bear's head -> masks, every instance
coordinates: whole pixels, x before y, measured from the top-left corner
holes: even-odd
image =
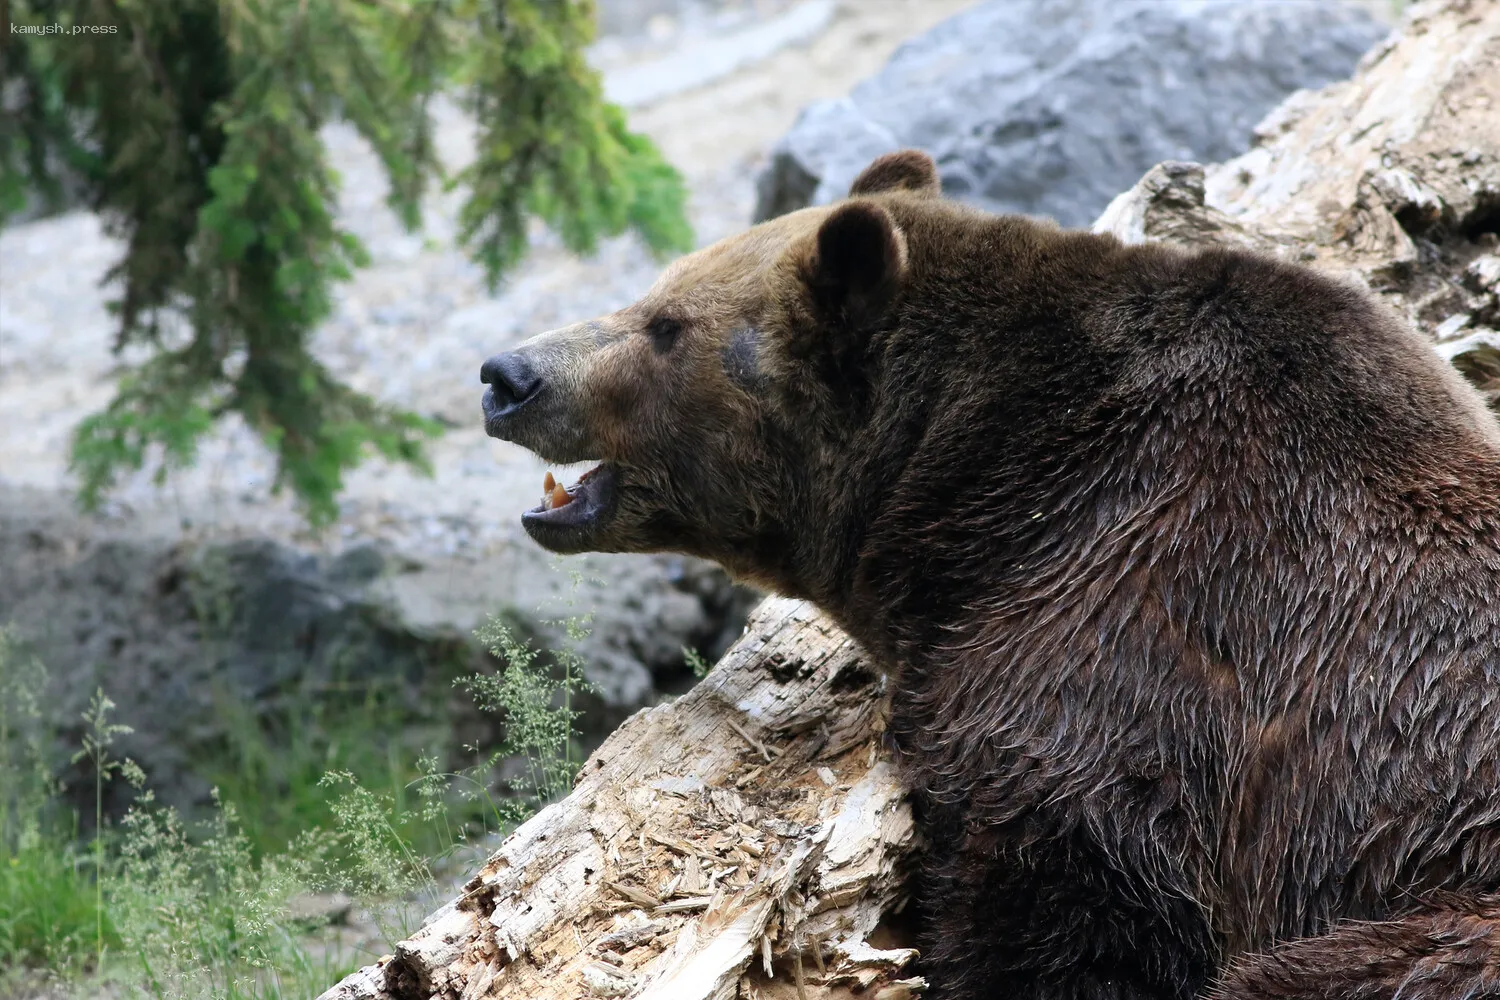
[[[822,589],[807,577],[807,567],[818,564],[832,506],[858,504],[848,490],[828,489],[829,479],[853,477],[851,438],[866,429],[880,385],[869,357],[906,289],[911,262],[901,211],[939,204],[936,165],[924,154],[908,150],[879,158],[854,181],[849,199],[833,206],[808,208],[770,221],[673,262],[640,301],[609,315],[542,334],[483,363],[485,430],[555,463],[598,462],[570,489],[548,479],[543,504],[521,515],[530,537],[552,551],[681,552],[715,560],[740,576],[788,593],[810,596]]]
[[[533,539],[553,551],[679,552],[714,560],[740,578],[817,604],[869,646],[897,619],[939,634],[976,602],[1033,596],[1044,606],[1058,593],[1117,594],[1121,567],[1150,555],[1161,579],[1180,579],[1185,552],[1235,551],[1249,525],[1279,524],[1300,539],[1306,510],[1408,510],[1412,494],[1448,490],[1450,481],[1493,482],[1500,433],[1475,392],[1414,333],[1353,284],[1223,246],[1189,250],[1149,242],[1139,246],[1014,215],[991,215],[940,197],[935,164],[910,150],[876,159],[854,182],[848,200],[776,218],[673,263],[640,301],[611,315],[541,335],[484,363],[486,430],[557,463],[598,462],[572,489],[548,483],[548,499],[521,518]],[[1318,529],[1338,539],[1346,526],[1329,522]]]

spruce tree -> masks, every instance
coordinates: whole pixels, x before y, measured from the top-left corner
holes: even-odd
[[[112,403],[76,428],[71,457],[86,508],[96,506],[121,473],[156,461],[158,477],[192,461],[199,438],[226,414],[239,414],[277,455],[276,490],[289,484],[314,525],[333,519],[344,472],[372,452],[425,469],[424,441],[439,430],[433,421],[377,402],[341,383],[308,350],[311,333],[331,311],[331,288],[368,259],[362,246],[335,218],[336,181],[318,128],[337,116],[353,124],[377,152],[390,179],[389,204],[408,228],[420,225],[420,194],[435,180],[466,188],[460,238],[484,268],[491,288],[526,254],[528,218],[541,219],[575,252],[589,253],[601,237],[634,229],[657,253],[690,247],[683,183],[648,140],[629,131],[621,110],[603,101],[599,78],[584,60],[595,20],[588,0],[11,0],[0,78],[0,222],[34,198],[57,204],[66,184],[76,189],[127,249],[105,280],[118,280],[116,352],[144,345],[145,360],[126,368]],[[435,155],[429,104],[440,91],[460,98],[478,122],[477,158],[456,176],[445,177]]]

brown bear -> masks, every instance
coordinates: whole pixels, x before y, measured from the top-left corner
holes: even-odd
[[[544,334],[484,363],[486,430],[553,461],[602,463],[521,518],[532,538],[555,552],[672,550],[716,560],[736,575],[821,606],[894,674],[891,733],[930,846],[918,891],[923,968],[936,998],[1459,998],[1500,996],[1500,428],[1468,387],[1418,337],[1363,291],[1317,272],[1237,250],[1137,246],[1020,217],[987,215],[941,198],[932,160],[908,151],[876,160],[839,205],[798,210],[675,262],[641,301],[609,316]]]

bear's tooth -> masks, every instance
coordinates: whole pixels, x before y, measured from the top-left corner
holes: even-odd
[[[551,494],[556,484],[552,473],[548,471],[545,476],[544,481],[544,494]]]
[[[564,506],[570,502],[572,498],[560,483],[554,483],[553,489],[550,495],[551,507],[555,508]]]

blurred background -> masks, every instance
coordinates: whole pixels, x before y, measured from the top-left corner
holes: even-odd
[[[482,433],[480,361],[541,331],[615,310],[638,298],[670,257],[796,207],[836,199],[874,155],[912,145],[934,154],[950,197],[1083,227],[1159,160],[1223,161],[1250,147],[1256,122],[1294,91],[1343,79],[1389,30],[1402,5],[1381,0],[605,0],[583,3],[276,3],[149,5],[10,3],[0,91],[0,459],[0,786],[0,995],[308,996],[389,946],[506,826],[566,787],[575,764],[627,714],[685,690],[738,636],[757,596],[712,567],[679,557],[551,557],[524,537],[518,514],[538,501],[543,464]],[[184,927],[218,929],[184,945]],[[78,37],[74,24],[119,28]]]

